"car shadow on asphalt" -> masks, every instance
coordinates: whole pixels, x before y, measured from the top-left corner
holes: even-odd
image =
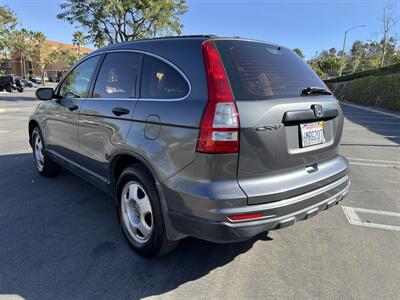
[[[233,263],[238,256],[250,250],[257,240],[271,240],[266,234],[246,242],[221,245],[211,243],[192,238],[185,238],[172,253],[155,259],[144,259],[135,254],[125,241],[117,222],[115,204],[111,198],[78,177],[66,171],[53,178],[42,178],[35,170],[31,153],[0,155],[0,294],[16,294],[28,299],[95,299],[102,298],[125,299],[138,299],[167,293],[186,283],[200,279],[219,267]]]

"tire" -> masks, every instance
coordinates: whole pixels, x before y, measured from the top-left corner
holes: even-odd
[[[18,92],[20,93],[24,92],[24,88],[18,88]]]
[[[35,127],[32,132],[32,137],[31,137],[33,152],[33,156],[35,163],[36,168],[39,173],[40,174],[45,177],[49,177],[56,176],[61,170],[61,166],[49,158],[45,150],[45,146],[40,129],[37,127]]]
[[[173,250],[180,242],[168,240],[160,202],[158,193],[153,179],[144,166],[140,164],[133,164],[125,169],[119,177],[117,184],[116,200],[118,204],[118,214],[121,227],[125,237],[135,252],[146,258],[150,258],[163,255]]]
[[[12,89],[11,85],[7,85],[5,88],[6,91],[10,93],[12,93]]]

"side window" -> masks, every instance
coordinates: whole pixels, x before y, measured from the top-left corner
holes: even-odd
[[[107,54],[99,72],[93,92],[92,98],[131,98],[135,93],[135,86],[141,54],[125,52],[116,52]]]
[[[65,79],[59,89],[58,95],[62,98],[83,98],[87,97],[88,88],[89,88],[90,81],[95,70],[100,56],[96,56],[86,60],[77,66]]]
[[[171,99],[184,97],[188,93],[189,89],[187,81],[176,70],[166,63],[156,58],[149,56],[145,56],[143,65],[141,83],[141,98],[152,99]]]

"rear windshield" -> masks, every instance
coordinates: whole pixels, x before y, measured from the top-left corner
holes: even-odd
[[[325,86],[318,76],[297,54],[287,48],[270,45],[265,43],[234,40],[216,40],[215,42],[223,62],[233,90],[236,100],[259,100],[286,97],[297,97],[301,95],[301,91],[307,87],[318,87],[325,88]]]

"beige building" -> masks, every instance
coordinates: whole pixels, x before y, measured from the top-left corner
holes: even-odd
[[[37,68],[33,68],[31,61],[25,61],[25,63],[21,63],[21,57],[19,53],[14,53],[11,55],[11,59],[0,56],[0,70],[7,74],[14,74],[19,76],[23,73],[30,77],[36,76],[40,76],[40,70]],[[75,45],[69,44],[53,41],[48,41],[48,43],[53,49],[57,49],[62,47],[72,49],[78,53],[79,51],[81,55],[85,55],[93,51],[92,49],[85,47],[79,47]],[[50,77],[57,77],[62,75],[66,71],[67,67],[63,61],[59,61],[50,65],[46,71],[45,76]]]

